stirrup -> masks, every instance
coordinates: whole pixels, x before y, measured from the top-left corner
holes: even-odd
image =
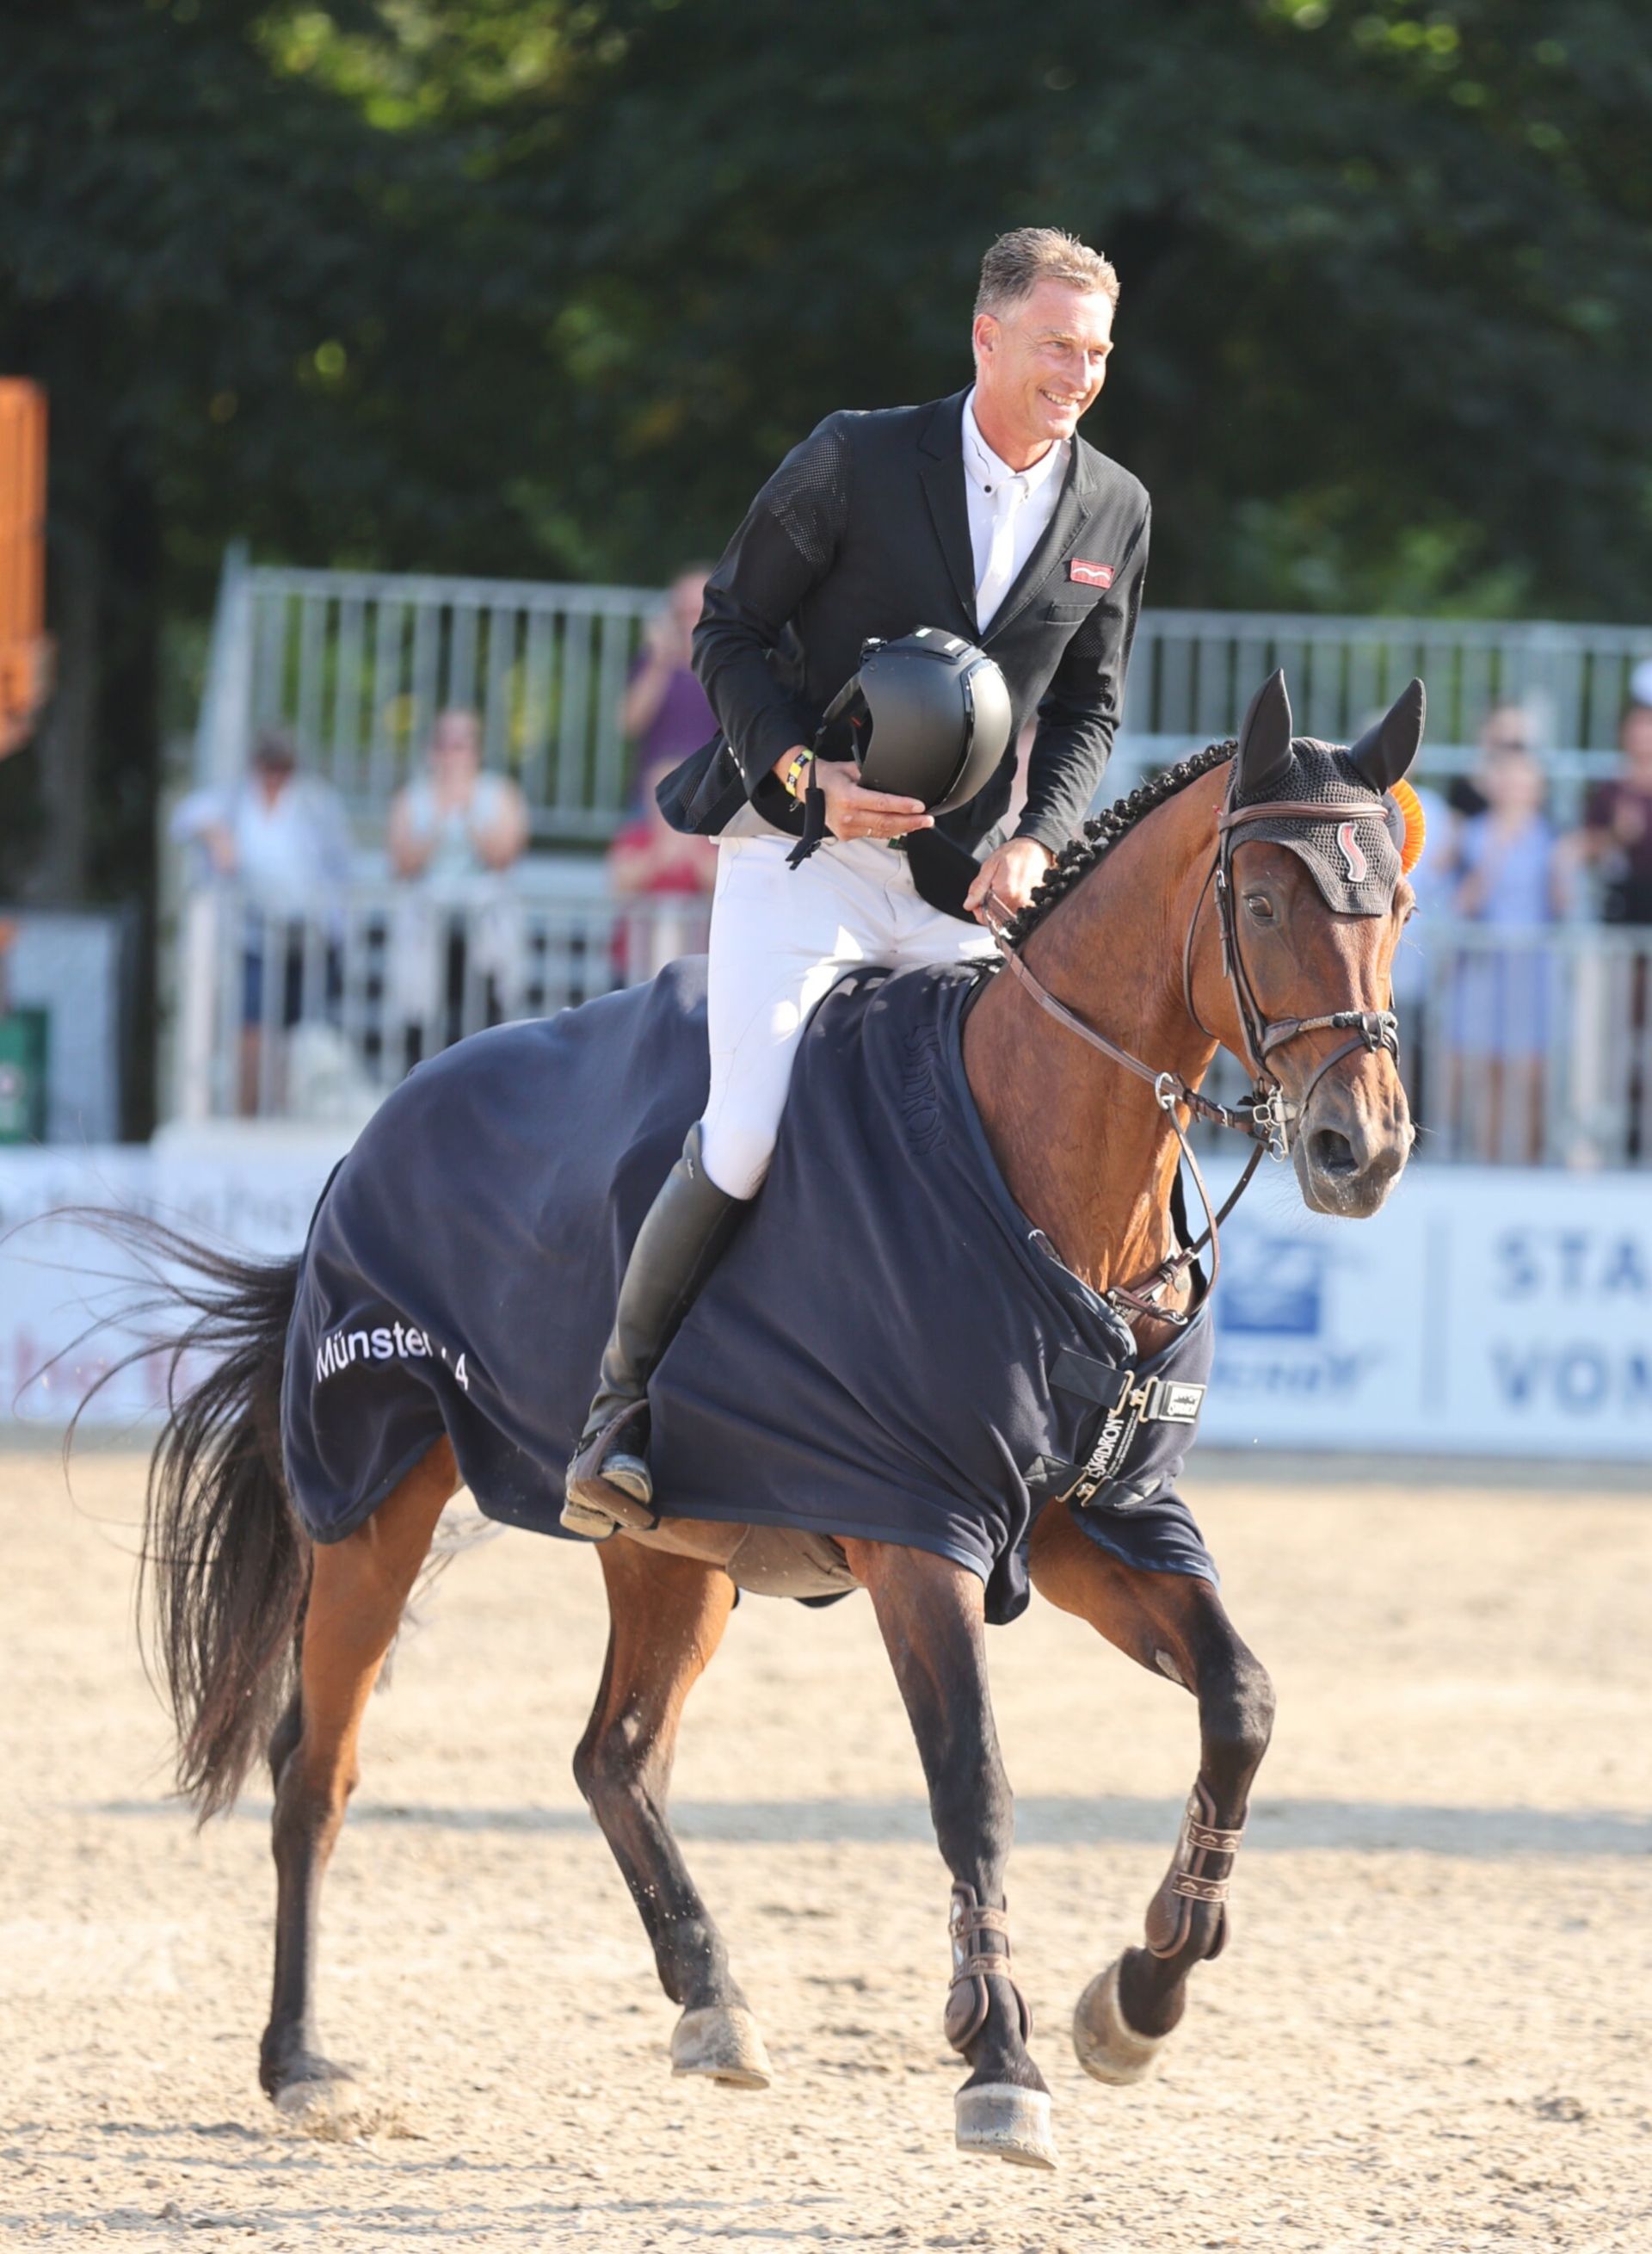
[[[659,1514],[652,1507],[653,1484],[646,1458],[629,1450],[614,1449],[612,1444],[647,1404],[627,1402],[578,1448],[567,1473],[562,1523],[565,1530],[598,1540],[620,1528],[647,1531],[659,1524]]]

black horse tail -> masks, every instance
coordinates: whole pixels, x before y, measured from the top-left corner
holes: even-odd
[[[176,1782],[203,1821],[231,1806],[295,1686],[298,1642],[311,1577],[312,1545],[290,1508],[281,1460],[280,1398],[286,1333],[297,1296],[301,1259],[257,1260],[211,1249],[144,1215],[107,1210],[74,1214],[137,1257],[153,1292],[122,1318],[164,1319],[138,1355],[159,1347],[170,1357],[169,1414],[150,1460],[136,1604],[146,1662],[163,1682],[177,1728]],[[180,1393],[183,1364],[207,1357],[208,1372]]]

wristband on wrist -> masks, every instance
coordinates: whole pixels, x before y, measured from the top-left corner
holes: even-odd
[[[805,789],[800,786],[802,778],[813,766],[813,752],[800,750],[789,762],[781,778],[784,788],[794,802],[802,802]]]

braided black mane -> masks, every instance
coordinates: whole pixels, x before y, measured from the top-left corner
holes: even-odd
[[[1213,746],[1174,765],[1084,823],[1080,835],[1065,845],[1029,902],[1005,928],[1004,937],[1010,946],[1018,948],[1050,912],[1141,819],[1202,775],[1236,755],[1237,741],[1230,739]]]

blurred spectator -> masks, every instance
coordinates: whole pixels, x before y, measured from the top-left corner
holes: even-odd
[[[393,872],[402,878],[423,880],[437,887],[508,868],[521,857],[528,840],[527,808],[521,790],[510,778],[482,772],[480,722],[473,711],[452,708],[437,716],[428,746],[425,774],[414,779],[392,799],[388,819],[388,850]]]
[[[196,877],[237,886],[243,906],[238,1102],[244,1116],[259,1111],[261,1093],[279,1108],[282,1092],[272,1085],[282,1059],[265,1046],[263,1036],[326,1017],[336,1010],[342,983],[339,940],[342,894],[351,872],[353,840],[344,802],[331,787],[298,773],[296,749],[284,733],[268,730],[257,738],[246,778],[232,789],[193,792],[181,802],[172,818],[172,835],[195,849]],[[266,974],[272,962],[280,981],[279,998],[266,993]]]
[[[192,793],[181,802],[172,818],[172,835],[199,849],[198,872],[236,882],[258,907],[270,913],[300,913],[341,888],[350,874],[352,844],[349,821],[341,799],[330,786],[298,774],[297,753],[288,736],[268,730],[257,738],[246,778],[230,790],[208,789]]]
[[[402,1020],[403,1060],[410,1068],[425,1054],[508,1014],[507,995],[521,983],[521,932],[516,904],[504,897],[503,876],[520,858],[528,843],[528,820],[525,797],[514,780],[481,768],[481,722],[472,710],[452,708],[438,714],[428,742],[425,774],[414,778],[391,802],[387,840],[392,872],[410,886],[390,931],[391,1015]]]
[[[620,901],[676,898],[682,902],[682,915],[619,917],[614,930],[614,970],[622,984],[651,976],[670,958],[704,947],[709,928],[709,904],[717,874],[718,853],[715,840],[676,831],[660,813],[655,793],[659,783],[678,761],[675,752],[642,771],[642,810],[614,836],[607,864],[611,889]],[[704,912],[696,912],[695,902],[708,903]]]
[[[1602,880],[1602,914],[1606,922],[1640,926],[1652,925],[1652,663],[1636,668],[1634,686],[1647,690],[1646,702],[1637,698],[1626,707],[1620,724],[1620,773],[1591,789],[1586,804],[1579,850],[1599,869]]]
[[[1631,674],[1631,699],[1620,718],[1619,735],[1621,766],[1617,777],[1596,786],[1586,801],[1584,827],[1577,842],[1581,858],[1596,866],[1601,879],[1601,913],[1606,922],[1636,928],[1652,927],[1652,661],[1642,661]],[[1621,1013],[1628,1063],[1624,1093],[1631,1124],[1625,1154],[1633,1161],[1642,1158],[1647,1113],[1646,1032],[1652,1007],[1648,955],[1637,951],[1625,967],[1628,990],[1611,1014]]]
[[[1467,821],[1487,812],[1489,801],[1484,783],[1486,766],[1504,753],[1531,752],[1536,750],[1531,720],[1523,704],[1511,699],[1494,705],[1485,714],[1479,734],[1480,763],[1475,774],[1454,776],[1447,787],[1446,802],[1453,816]]]
[[[1483,1159],[1536,1163],[1543,1146],[1544,1059],[1552,1013],[1551,967],[1546,949],[1513,942],[1507,947],[1463,948],[1457,967],[1452,1001],[1452,1118],[1466,1126],[1468,1144]],[[1561,917],[1567,910],[1568,863],[1544,810],[1544,775],[1528,742],[1488,730],[1480,779],[1487,810],[1461,822],[1439,875],[1455,879],[1447,899],[1449,913],[1461,920],[1517,934],[1535,932]]]
[[[676,765],[718,733],[718,724],[690,662],[692,635],[703,609],[708,567],[696,564],[681,571],[671,583],[665,604],[648,625],[640,654],[633,668],[620,711],[623,732],[636,744],[638,772]]]

